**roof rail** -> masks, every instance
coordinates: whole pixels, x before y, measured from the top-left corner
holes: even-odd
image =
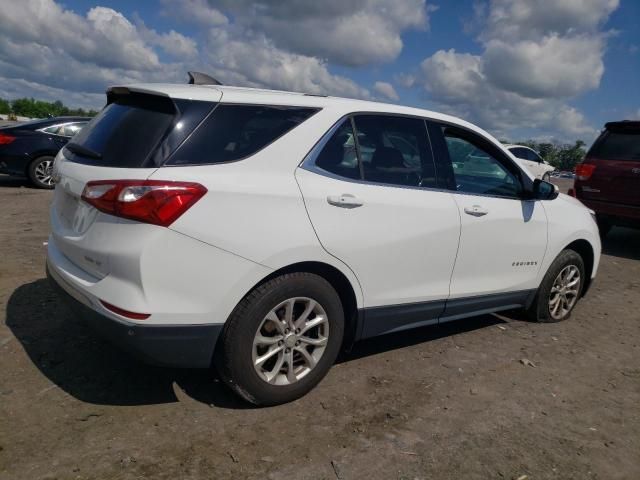
[[[209,75],[199,72],[192,71],[188,71],[189,80],[188,84],[199,85],[222,85],[222,83],[213,77]]]

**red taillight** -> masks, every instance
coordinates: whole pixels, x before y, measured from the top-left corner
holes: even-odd
[[[13,142],[16,138],[15,136],[10,135],[2,133],[0,133],[0,145],[7,145]]]
[[[575,173],[577,179],[582,181],[589,180],[596,168],[597,165],[584,163],[576,164]]]
[[[119,315],[132,319],[140,320],[144,320],[150,317],[150,314],[133,312],[129,311],[113,305],[104,301],[100,300],[100,303],[107,309]]]
[[[205,187],[197,183],[147,180],[108,180],[104,181],[92,181],[87,183],[82,193],[82,199],[100,211],[116,216],[166,227],[170,225],[183,214],[208,191]]]

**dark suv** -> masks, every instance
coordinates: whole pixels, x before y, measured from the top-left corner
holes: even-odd
[[[640,121],[621,121],[607,123],[604,130],[588,152],[583,162],[576,167],[575,196],[587,206],[596,212],[601,235],[605,236],[613,225],[627,226],[640,228]]]

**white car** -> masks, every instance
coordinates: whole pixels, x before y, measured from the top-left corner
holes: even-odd
[[[362,338],[503,310],[521,308],[533,319],[545,322],[565,320],[596,275],[601,249],[597,227],[589,210],[548,183],[533,179],[491,135],[466,122],[446,115],[408,107],[321,96],[221,86],[143,84],[108,89],[108,105],[57,156],[54,167],[56,187],[51,208],[47,268],[51,280],[91,324],[115,342],[156,364],[185,367],[209,367],[215,364],[226,383],[251,403],[270,405],[290,401],[308,392],[327,372],[341,349]]]
[[[518,161],[528,169],[534,177],[539,178],[546,181],[550,180],[552,172],[554,172],[555,168],[540,157],[539,153],[529,147],[522,145],[515,145],[509,144],[504,146],[510,151],[510,153],[518,159]]]

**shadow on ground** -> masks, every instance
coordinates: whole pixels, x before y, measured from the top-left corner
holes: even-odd
[[[614,227],[608,235],[602,240],[603,254],[627,259],[640,260],[640,229],[632,229],[628,228]]]
[[[16,177],[0,174],[0,188],[4,187],[13,188],[27,188],[37,190],[30,183],[27,178]]]
[[[82,401],[94,404],[113,405],[143,405],[176,402],[177,398],[174,392],[174,383],[188,395],[197,401],[223,408],[240,409],[251,407],[239,399],[218,380],[212,370],[187,370],[149,366],[101,339],[58,298],[45,278],[18,287],[10,297],[7,307],[6,323],[33,363],[49,380],[69,394]],[[343,354],[339,361],[345,362],[488,326],[502,322],[496,316],[485,316],[388,335],[360,342],[348,353]]]

